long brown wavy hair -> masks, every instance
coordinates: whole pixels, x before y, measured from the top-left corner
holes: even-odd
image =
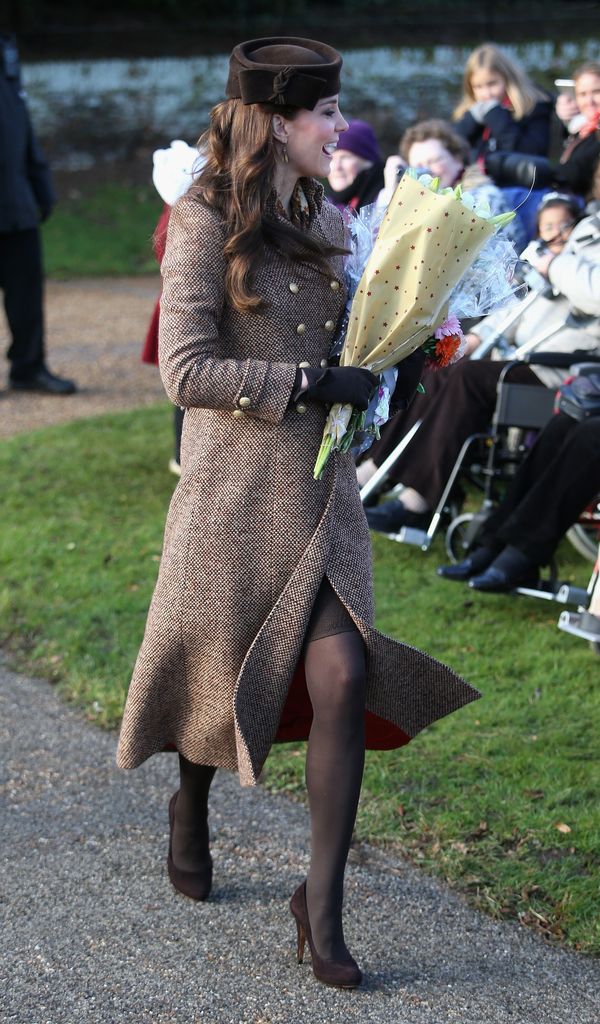
[[[244,105],[238,98],[220,102],[212,111],[210,125],[197,144],[206,157],[205,165],[187,194],[219,211],[226,225],[227,239],[224,250],[227,261],[226,294],[232,305],[240,311],[259,311],[264,302],[253,290],[253,268],[267,243],[274,245],[291,259],[314,263],[323,273],[331,273],[327,260],[331,255],[343,253],[341,249],[321,242],[309,233],[268,215],[268,201],[273,189],[276,163],[279,158],[272,128],[272,115],[277,112],[290,121],[298,114],[297,108],[259,104]]]

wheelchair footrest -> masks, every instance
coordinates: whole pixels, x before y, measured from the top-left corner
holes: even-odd
[[[384,535],[399,543],[404,543],[420,547],[423,551],[427,551],[431,544],[433,539],[426,531],[411,527],[403,527],[396,533],[388,533]]]
[[[562,584],[559,589],[556,597],[557,603],[568,604],[575,604],[584,608],[588,607],[591,595],[587,590],[567,584]]]
[[[521,595],[564,604],[574,604],[582,608],[587,608],[590,600],[590,595],[587,590],[554,580],[540,580],[537,588],[517,587],[513,592]]]
[[[560,588],[560,584],[556,581],[540,579],[536,587],[517,587],[511,592],[525,596],[550,601],[557,601]]]
[[[566,611],[561,612],[558,623],[558,628],[573,635],[589,641],[597,652],[600,641],[600,624],[597,616],[589,613],[585,609],[577,613]]]

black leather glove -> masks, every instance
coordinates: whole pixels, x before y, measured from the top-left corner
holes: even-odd
[[[422,375],[425,361],[427,357],[422,348],[418,348],[398,365],[398,376],[396,385],[390,400],[390,416],[408,408],[415,394]]]
[[[363,411],[367,409],[370,398],[378,384],[378,377],[366,369],[351,367],[331,367],[325,370],[306,368],[305,372],[308,380],[308,388],[302,393],[306,399],[328,404],[339,403],[352,405],[356,410]]]
[[[485,157],[485,168],[486,172],[498,186],[520,186],[528,189],[533,186],[537,189],[544,188],[551,184],[555,177],[555,169],[548,159],[541,156],[497,151],[489,154]]]

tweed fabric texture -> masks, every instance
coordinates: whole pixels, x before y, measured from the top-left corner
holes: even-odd
[[[425,654],[374,630],[370,540],[351,455],[334,455],[319,482],[312,478],[327,411],[317,403],[290,404],[298,363],[318,366],[327,356],[333,329],[345,302],[342,257],[331,258],[331,275],[287,258],[271,247],[257,260],[256,289],[270,304],[259,314],[240,314],[224,300],[224,228],[216,212],[185,196],[172,210],[163,274],[159,354],[163,382],[171,401],[186,407],[182,445],[182,475],[169,507],[159,574],[126,704],[117,757],[120,767],[133,768],[157,751],[174,747],[193,762],[238,770],[242,785],[254,785],[275,738],[316,595],[325,575],[364,638],[367,655],[367,709],[412,736],[431,722],[479,696],[451,670]],[[343,223],[338,210],[322,201],[321,186],[305,181],[315,237],[343,246]]]

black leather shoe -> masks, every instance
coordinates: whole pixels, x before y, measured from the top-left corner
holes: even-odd
[[[370,508],[365,508],[365,513],[369,527],[374,531],[388,533],[396,533],[404,526],[426,529],[431,519],[431,513],[415,513],[410,511],[398,500],[386,502],[378,506]]]
[[[51,373],[47,368],[44,367],[32,376],[24,379],[10,379],[9,384],[11,389],[16,390],[42,392],[50,394],[63,395],[67,395],[75,393],[77,389],[74,381],[60,377]]]
[[[490,565],[482,574],[472,577],[468,582],[468,587],[482,592],[495,593],[504,593],[509,592],[520,586],[531,587],[536,587],[539,581],[539,574],[537,568],[527,570],[519,572],[510,572]]]
[[[436,571],[439,576],[448,579],[463,582],[479,574],[489,566],[496,556],[497,553],[487,548],[480,548],[475,550],[463,560],[455,564],[439,566]]]

